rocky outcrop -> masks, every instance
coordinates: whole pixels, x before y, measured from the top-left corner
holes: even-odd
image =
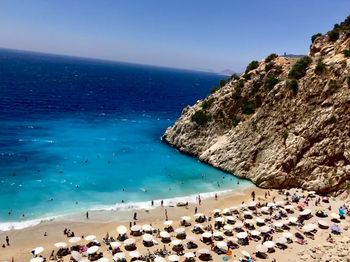
[[[318,37],[310,47],[309,61],[304,58],[304,64],[293,58],[269,56],[266,60],[250,64],[245,74],[233,77],[222,87],[194,105],[186,107],[174,125],[166,130],[162,140],[183,152],[196,156],[203,161],[241,177],[247,178],[262,188],[280,188],[299,187],[321,193],[336,192],[340,193],[349,190],[350,186],[350,58],[345,54],[350,47],[350,33],[342,29],[337,40],[331,39],[329,34]],[[292,69],[298,73],[289,73]]]

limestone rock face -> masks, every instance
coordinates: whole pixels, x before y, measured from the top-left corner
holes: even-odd
[[[202,101],[198,101],[195,105],[185,108],[176,123],[167,129],[163,137],[163,141],[214,166],[250,180],[260,187],[269,188],[279,188],[298,187],[323,193],[334,192],[341,193],[350,189],[350,58],[345,57],[344,53],[350,46],[349,33],[343,32],[337,41],[331,42],[326,35],[318,37],[310,47],[310,55],[312,62],[308,65],[305,75],[297,80],[298,88],[293,87],[288,75],[296,59],[283,57],[274,58],[270,61],[261,61],[256,68],[239,77],[231,78],[228,83]],[[192,115],[199,111],[210,117],[205,123],[197,124]],[[321,62],[323,69],[316,68]]]

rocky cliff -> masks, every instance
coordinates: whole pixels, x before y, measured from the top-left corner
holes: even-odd
[[[321,193],[330,192],[341,193],[350,189],[350,17],[327,34],[314,36],[309,55],[300,59],[282,57],[272,54],[262,61],[250,63],[245,73],[240,76],[233,76],[221,87],[211,93],[208,97],[192,106],[186,107],[174,125],[166,130],[162,140],[183,152],[196,156],[203,161],[241,177],[247,178],[262,188],[280,188],[299,187]]]

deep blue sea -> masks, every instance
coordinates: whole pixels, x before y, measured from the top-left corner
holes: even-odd
[[[182,154],[161,142],[160,138],[168,126],[172,125],[184,107],[207,95],[222,77],[214,74],[104,61],[4,50],[0,50],[0,222],[24,221],[89,209],[101,206],[113,206],[124,202],[128,203],[183,196],[199,193],[237,188],[237,178],[222,172],[199,162],[194,158]],[[240,186],[249,185],[247,181],[241,180]]]

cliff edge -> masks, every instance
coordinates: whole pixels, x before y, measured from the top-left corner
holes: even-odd
[[[259,186],[265,188],[283,188],[298,187],[323,193],[335,192],[339,193],[350,190],[350,16],[345,21],[324,35],[318,34],[313,37],[309,55],[299,59],[283,57],[272,54],[262,61],[252,61],[248,66],[245,73],[239,76],[235,75],[226,81],[203,100],[185,108],[176,123],[167,129],[162,140],[177,148],[182,152],[196,156],[202,161],[241,177],[249,179]]]

